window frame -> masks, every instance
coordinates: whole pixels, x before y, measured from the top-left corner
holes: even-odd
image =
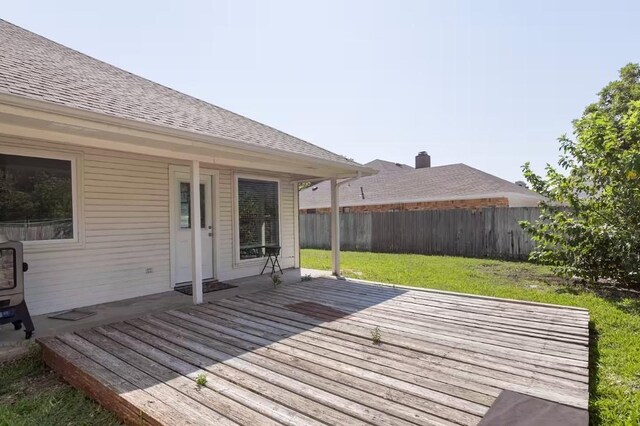
[[[3,145],[0,145],[0,154],[39,158],[68,161],[71,163],[72,212],[73,238],[65,239],[35,240],[21,241],[25,249],[45,249],[58,247],[61,248],[76,248],[82,244],[81,237],[82,233],[80,227],[82,223],[80,216],[81,216],[79,187],[80,187],[79,163],[81,163],[81,157],[79,153],[73,152],[44,149],[15,147]]]
[[[239,210],[239,199],[238,195],[239,187],[239,179],[245,179],[271,182],[275,182],[277,186],[278,216],[278,238],[279,244],[282,248],[282,201],[281,180],[275,177],[262,175],[239,173],[234,173],[233,182],[233,230],[234,234],[233,239],[233,251],[234,267],[247,265],[258,264],[262,265],[265,261],[265,257],[245,259],[240,259]]]

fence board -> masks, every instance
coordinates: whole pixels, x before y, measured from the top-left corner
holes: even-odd
[[[448,210],[384,212],[362,213],[344,213],[340,214],[341,250],[399,253],[409,253],[509,259],[526,259],[534,247],[533,241],[519,226],[520,220],[535,220],[540,214],[540,208],[522,207],[524,208],[489,208],[473,210],[460,209]],[[330,249],[330,214],[300,214],[300,243],[302,248]]]

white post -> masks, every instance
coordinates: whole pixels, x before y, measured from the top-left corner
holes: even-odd
[[[331,242],[333,275],[340,277],[340,236],[339,203],[339,187],[336,178],[331,178]]]
[[[193,160],[191,170],[191,192],[190,196],[191,200],[191,237],[192,245],[191,249],[192,255],[192,282],[193,304],[199,304],[203,303],[202,270],[202,256],[201,229],[200,225],[201,221],[200,206],[200,183],[199,160]]]
[[[294,260],[294,268],[300,269],[300,235],[299,222],[300,218],[299,213],[299,190],[298,183],[294,181],[293,185],[294,197]]]

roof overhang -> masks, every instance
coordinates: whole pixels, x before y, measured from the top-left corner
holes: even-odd
[[[150,155],[184,161],[198,160],[204,163],[228,167],[259,170],[289,174],[298,180],[336,177],[343,178],[376,174],[376,170],[360,165],[339,162],[229,139],[191,132],[112,116],[97,112],[92,112],[9,94],[0,93],[0,135],[55,142],[72,145],[113,150],[130,153]]]

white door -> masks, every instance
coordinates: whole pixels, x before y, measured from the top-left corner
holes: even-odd
[[[174,173],[174,202],[172,220],[174,221],[172,242],[175,246],[173,251],[174,255],[173,263],[174,271],[174,283],[191,282],[191,226],[198,226],[201,232],[202,252],[202,269],[203,279],[213,278],[213,232],[212,227],[213,223],[212,210],[212,175],[200,175],[200,190],[201,224],[193,224],[191,220],[191,186],[188,174],[182,173]]]

